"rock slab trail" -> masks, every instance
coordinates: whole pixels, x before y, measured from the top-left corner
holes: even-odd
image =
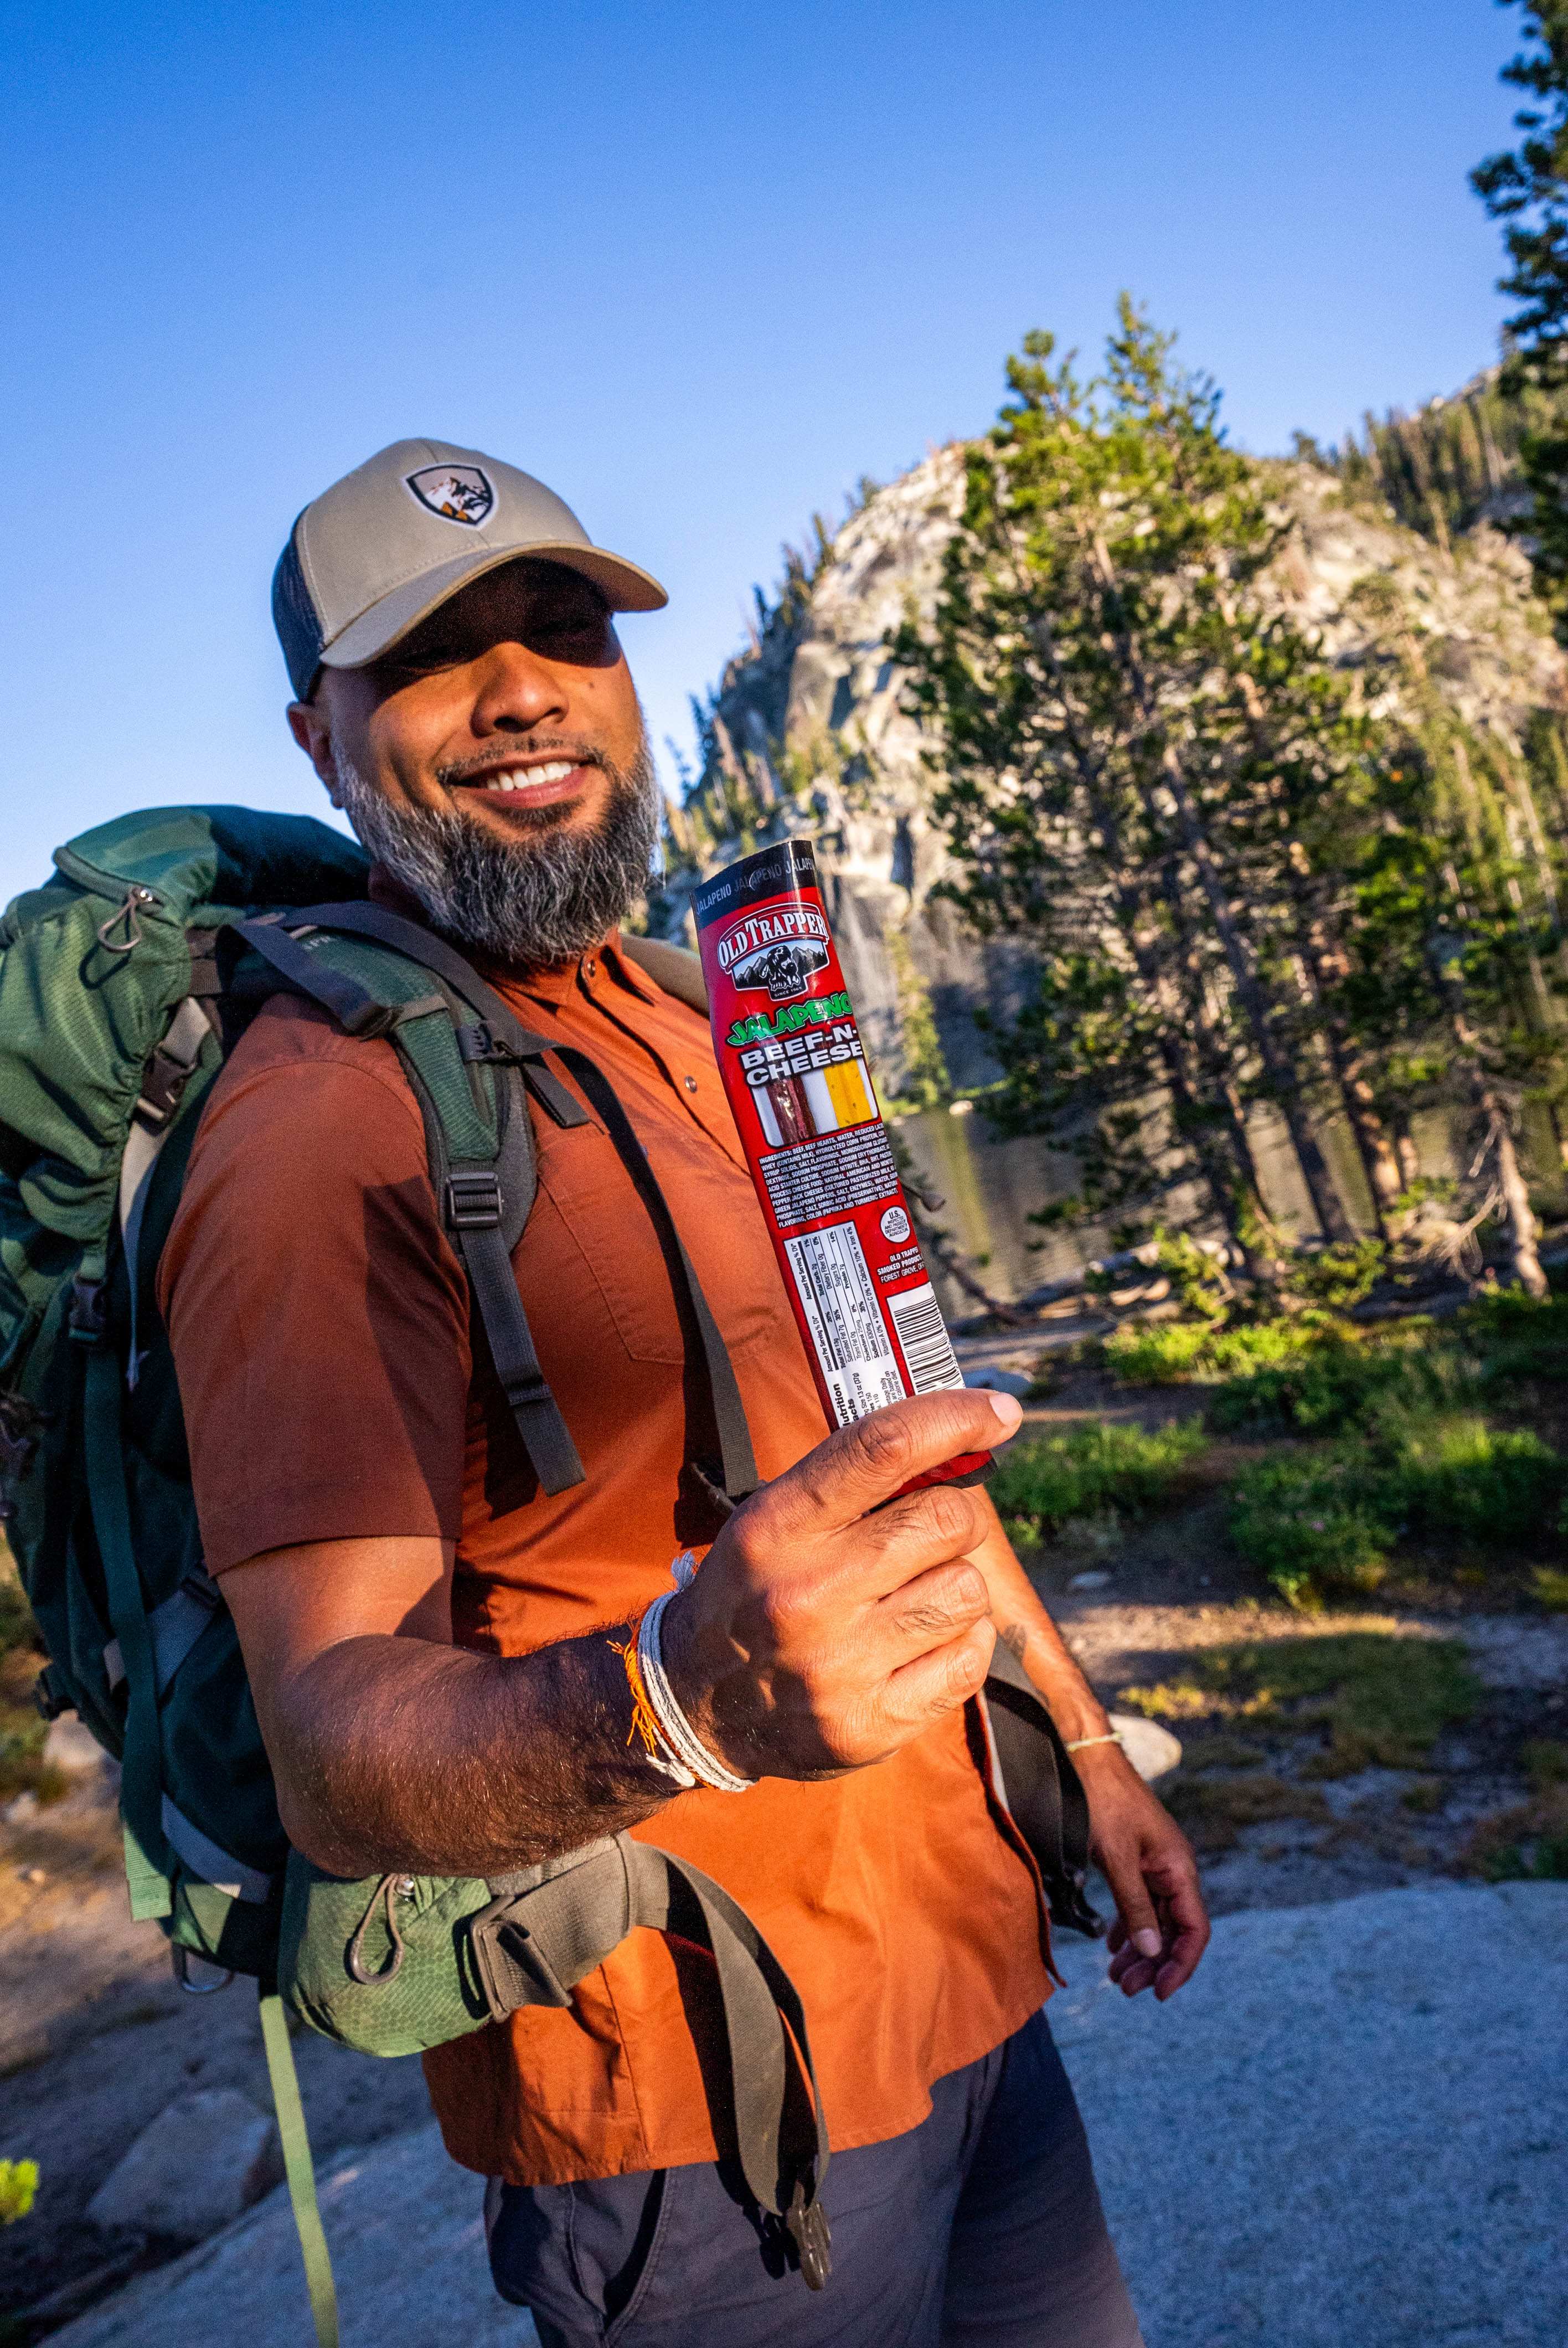
[[[1553,2250],[1568,2195],[1568,1886],[1406,1888],[1307,1908],[1243,1911],[1222,1918],[1201,1974],[1168,2008],[1128,2003],[1103,1983],[1103,1948],[1064,1937],[1053,2026],[1084,2110],[1108,2210],[1151,2348],[1542,2348],[1568,2339],[1568,2271]],[[533,2347],[532,2323],[492,2297],[486,2274],[477,2181],[447,2163],[433,2126],[338,2160],[322,2195],[343,2305],[343,2348]],[[242,2327],[247,2348],[301,2348],[311,2332],[287,2205],[281,2190],[223,2233],[54,2336],[50,2348],[204,2348]]]

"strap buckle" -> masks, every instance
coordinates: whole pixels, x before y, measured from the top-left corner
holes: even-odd
[[[812,2291],[823,2290],[831,2271],[831,2235],[825,2210],[818,2197],[806,2201],[803,2184],[797,2179],[789,2209],[784,2214],[784,2222],[798,2250],[802,2277]]]
[[[458,1231],[496,1228],[501,1220],[502,1198],[498,1179],[493,1169],[448,1175],[446,1186],[446,1214],[448,1227]]]
[[[72,1301],[68,1319],[68,1334],[78,1343],[92,1344],[101,1342],[108,1331],[108,1306],[107,1282],[103,1279],[77,1275],[72,1282]]]

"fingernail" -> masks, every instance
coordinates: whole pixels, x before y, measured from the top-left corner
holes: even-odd
[[[1142,1956],[1152,1959],[1159,1956],[1163,1946],[1160,1932],[1151,1928],[1145,1928],[1132,1934],[1132,1943]]]
[[[1007,1436],[1012,1435],[1020,1424],[1023,1414],[1021,1405],[1017,1396],[999,1391],[988,1390],[988,1398],[997,1419]]]

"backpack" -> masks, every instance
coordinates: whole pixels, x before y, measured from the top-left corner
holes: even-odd
[[[315,1000],[350,1034],[390,1040],[422,1109],[432,1182],[519,1438],[548,1493],[582,1480],[581,1462],[541,1373],[509,1261],[536,1196],[532,1116],[574,1126],[596,1112],[657,1228],[691,1348],[707,1382],[721,1456],[691,1465],[721,1515],[758,1482],[743,1408],[724,1344],[640,1143],[608,1079],[586,1054],[529,1032],[451,947],[366,899],[367,860],[358,845],[314,820],[228,808],[174,808],[125,815],[56,851],[56,875],[0,916],[0,1509],[49,1658],[37,1694],[46,1717],[72,1707],[121,1766],[120,1803],[133,1916],[159,1921],[187,1987],[191,1959],[253,1980],[319,2343],[336,2348],[336,2311],[284,2012],[363,2052],[396,2055],[444,2043],[531,2003],[566,2004],[572,1988],[638,1925],[678,1931],[712,1950],[728,2041],[734,2135],[750,2192],[793,2240],[807,2282],[825,2280],[830,2246],[819,2191],[829,2152],[800,1998],[744,1911],[697,1868],[624,1834],[501,1879],[332,1878],[289,1849],[232,1621],[202,1562],[175,1369],[153,1289],[204,1101],[227,1053],[261,1002],[282,989]],[[1040,1862],[1057,1921],[1098,1930],[1083,1898],[1088,1814],[1071,1762],[1020,1669],[999,1649],[989,1730],[1014,1816]]]

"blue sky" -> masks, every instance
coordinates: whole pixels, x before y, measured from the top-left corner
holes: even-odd
[[[41,876],[54,843],[128,806],[209,798],[314,811],[316,787],[283,730],[284,678],[266,613],[269,573],[294,513],[320,488],[391,438],[425,433],[490,449],[549,480],[599,536],[665,580],[671,609],[623,625],[655,736],[691,740],[686,705],[740,641],[751,592],[815,508],[833,517],[862,472],[886,479],[995,412],[1003,355],[1031,324],[1092,346],[1125,284],[1224,385],[1234,435],[1260,451],[1454,387],[1494,352],[1498,237],[1465,186],[1468,166],[1505,139],[1512,97],[1495,81],[1518,21],[1482,0],[1318,0],[1303,9],[1231,0],[1000,0],[678,5],[519,5],[80,0],[74,8],[0,5],[6,401],[13,442],[0,503],[5,778],[0,900]]]

